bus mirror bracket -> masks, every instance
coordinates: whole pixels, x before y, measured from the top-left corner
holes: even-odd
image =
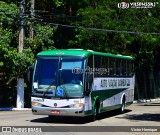
[[[88,74],[87,77],[87,82],[89,86],[86,90],[85,93],[86,96],[90,96],[89,95],[91,91],[91,87],[93,80],[93,74]]]
[[[33,66],[29,66],[27,70],[27,78],[26,79],[28,83],[31,83],[32,82],[33,70],[34,69]]]
[[[91,75],[88,75],[87,81],[88,83],[92,83],[93,81],[93,74],[89,74]]]

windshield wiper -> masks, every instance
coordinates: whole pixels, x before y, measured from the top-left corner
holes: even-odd
[[[50,89],[51,87],[55,85],[55,80],[52,82],[51,83],[45,91],[44,90],[43,97],[45,97],[45,96]]]

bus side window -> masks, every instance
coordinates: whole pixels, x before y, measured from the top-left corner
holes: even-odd
[[[131,61],[125,60],[124,63],[125,72],[124,73],[125,76],[129,76],[130,74],[129,66],[130,62]]]
[[[133,62],[131,61],[129,61],[129,75],[132,76],[133,74]]]
[[[126,68],[127,70],[126,65],[126,60],[122,60],[122,75],[125,76],[126,76]]]
[[[115,59],[111,58],[109,58],[109,75],[112,76],[114,75],[115,71],[115,66],[114,68],[115,64]]]
[[[108,75],[108,58],[106,57],[101,57],[102,59],[101,68],[101,72],[102,74],[101,75],[105,77]]]
[[[130,61],[126,60],[126,75],[129,76],[130,76]]]
[[[116,59],[116,75],[118,76],[122,74],[121,71],[121,59]]]
[[[107,58],[108,68],[107,66],[108,75],[109,77],[110,69],[110,61],[109,63],[110,59],[111,58]]]
[[[135,71],[134,66],[134,62],[132,62],[132,71],[131,75],[134,75],[134,69]]]
[[[94,55],[94,62],[95,66],[94,69],[94,73],[95,77],[100,77],[101,76],[100,73],[99,69],[100,69],[102,62],[102,60],[100,56]]]

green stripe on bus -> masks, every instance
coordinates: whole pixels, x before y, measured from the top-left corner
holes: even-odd
[[[91,95],[92,94],[91,96],[93,97],[93,98],[97,96],[101,97],[101,100],[104,100],[109,98],[117,94],[126,90],[126,88],[121,88],[123,89],[116,89],[104,90],[100,90],[92,91]]]

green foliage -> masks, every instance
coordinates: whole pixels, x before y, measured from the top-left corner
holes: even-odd
[[[131,55],[135,57],[140,66],[148,70],[153,68],[154,62],[154,55],[158,56],[158,52],[156,52],[157,46],[160,46],[160,37],[157,35],[137,34],[131,34],[123,32],[118,33],[114,32],[106,32],[105,30],[127,31],[142,32],[151,32],[149,33],[159,32],[160,26],[159,14],[160,8],[160,4],[157,4],[155,8],[149,9],[134,9],[130,8],[126,9],[121,9],[116,5],[121,1],[103,0],[93,0],[95,1],[86,0],[82,1],[78,0],[77,1],[71,0],[60,0],[50,1],[48,0],[36,1],[36,9],[62,14],[70,15],[72,18],[72,15],[76,16],[79,20],[66,20],[62,23],[77,25],[79,27],[83,27],[83,29],[76,28],[74,32],[68,29],[70,28],[65,28],[58,26],[58,28],[51,25],[45,25],[35,24],[34,28],[35,34],[33,39],[26,37],[25,40],[25,46],[23,56],[19,56],[17,52],[18,22],[18,13],[19,11],[17,6],[9,1],[6,0],[9,4],[0,1],[0,31],[1,37],[0,41],[1,57],[4,56],[0,61],[0,68],[5,66],[3,59],[9,59],[9,57],[14,56],[15,58],[13,63],[14,65],[12,71],[18,72],[15,70],[18,66],[25,68],[28,64],[32,64],[34,56],[40,51],[48,49],[55,49],[55,45],[60,48],[62,43],[69,43],[69,46],[65,45],[64,49],[68,47],[75,48],[92,49],[98,51],[113,53],[117,54],[118,53],[126,55]],[[16,59],[20,58],[26,60],[26,64]],[[26,30],[29,31],[29,27],[27,26]],[[105,31],[103,31],[94,29],[101,29]],[[51,14],[50,18],[54,17]],[[16,3],[19,1],[13,1]],[[27,0],[26,3],[30,2]],[[56,33],[54,38],[54,33]],[[30,59],[26,58],[30,57]],[[24,67],[21,65],[25,65]],[[89,28],[91,29],[84,29]],[[31,56],[27,55],[30,54]]]
[[[157,13],[160,9],[160,4],[157,4],[155,8],[149,9],[134,9],[130,8],[126,9],[121,9],[117,7],[118,2],[113,1],[109,0],[108,1],[104,0],[96,1],[94,5],[88,5],[87,7],[79,9],[76,16],[82,17],[82,20],[73,24],[79,27],[83,27],[83,29],[77,29],[74,41],[70,39],[69,43],[70,47],[89,49],[105,52],[113,53],[118,54],[131,55],[135,57],[137,62],[139,63],[139,67],[143,69],[149,70],[153,70],[154,60],[154,54],[157,44],[159,47],[160,43],[159,41],[160,36],[156,35],[140,34],[131,34],[123,32],[124,31],[152,33],[158,33],[160,28],[159,18]],[[104,30],[115,30],[115,32],[108,32]],[[88,27],[90,29],[84,29]],[[101,28],[103,30],[97,30]],[[122,31],[118,33],[116,31]]]
[[[12,106],[15,104],[16,94],[16,86],[17,81],[16,79],[21,77],[24,78],[26,73],[27,67],[34,64],[35,55],[39,52],[45,49],[52,49],[54,48],[53,43],[54,43],[53,38],[53,34],[55,30],[55,28],[49,25],[44,25],[36,24],[35,27],[35,36],[33,40],[32,40],[27,37],[29,32],[29,26],[27,25],[25,27],[25,43],[22,54],[18,52],[18,42],[20,22],[19,17],[19,7],[12,3],[8,0],[7,3],[0,1],[0,83],[1,89],[4,91],[0,91],[0,106]],[[26,91],[28,86],[28,84],[25,83],[25,89]],[[9,98],[5,98],[1,95],[5,95]],[[26,24],[30,24],[31,23],[27,23],[27,19],[25,19]],[[14,1],[18,4],[19,1]],[[30,93],[29,89],[27,93]],[[25,96],[27,94],[25,90]]]
[[[34,38],[32,39],[26,37],[25,39],[26,47],[26,48],[30,48],[35,55],[39,52],[43,50],[51,49],[55,49],[56,48],[52,45],[54,44],[53,37],[53,33],[54,33],[56,29],[57,28],[49,25],[44,25],[36,24],[34,27]]]
[[[55,0],[55,3],[56,7],[60,7],[60,6],[64,5],[62,1],[60,0]]]
[[[1,35],[0,42],[0,72],[3,72],[6,77],[6,80],[4,81],[8,81],[10,78],[18,76],[22,76],[25,72],[26,71],[26,67],[32,63],[33,63],[33,56],[34,56],[31,50],[27,49],[22,52],[24,53],[18,53],[17,48],[15,48],[11,41],[12,41],[13,35],[11,31],[12,30],[6,29],[2,31],[0,31],[0,37]]]
[[[17,56],[18,56],[17,47],[17,42],[14,43],[16,44],[12,44],[13,42],[12,40],[16,39],[15,34],[16,34],[18,29],[14,26],[19,22],[15,20],[17,20],[18,12],[19,11],[17,6],[14,4],[7,4],[3,2],[0,1],[0,17],[1,15],[0,22],[0,58],[0,72],[4,74],[2,75],[5,75],[4,80],[4,82],[6,82],[15,75],[15,76],[17,75],[16,68]],[[15,47],[16,45],[16,49]]]
[[[53,45],[54,42],[52,37],[55,30],[55,28],[49,25],[44,25],[36,24],[35,27],[35,36],[33,40],[26,37],[25,40],[25,45],[23,51],[23,53],[19,53],[18,50],[18,44],[19,24],[19,9],[16,5],[12,3],[8,4],[4,2],[0,1],[0,38],[0,73],[3,73],[3,81],[5,84],[13,78],[22,77],[26,74],[26,70],[29,65],[33,65],[34,59],[36,54],[40,51],[47,49],[52,49],[56,48]],[[27,25],[26,29],[26,31],[28,27]],[[26,33],[27,35],[27,30]]]
[[[15,27],[16,20],[18,20],[18,15],[19,11],[18,7],[14,4],[13,3],[9,4],[7,4],[4,2],[0,1],[0,27],[6,28],[10,28]]]

